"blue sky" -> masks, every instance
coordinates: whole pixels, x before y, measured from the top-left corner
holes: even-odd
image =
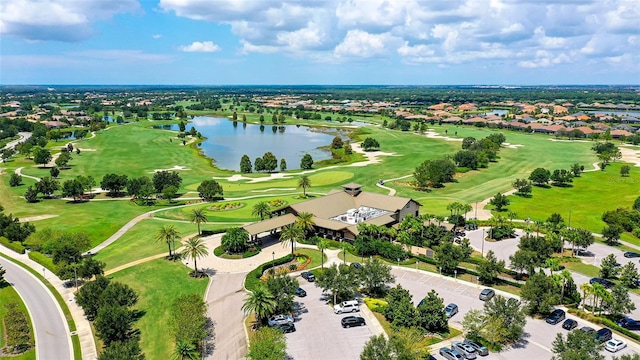
[[[558,84],[640,84],[640,0],[303,0],[281,1],[259,0],[1,0],[0,5],[0,84],[158,84],[181,85],[308,84],[388,84],[411,85],[504,84],[535,85]]]

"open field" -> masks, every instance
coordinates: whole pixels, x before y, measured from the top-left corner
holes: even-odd
[[[124,283],[132,287],[138,294],[139,300],[135,308],[145,313],[133,326],[141,330],[141,347],[147,359],[170,359],[173,351],[174,342],[167,325],[172,304],[177,297],[188,294],[197,294],[202,297],[208,284],[208,278],[200,279],[189,278],[188,274],[191,270],[179,262],[170,262],[163,259],[157,259],[116,273],[111,276],[112,280]]]
[[[570,218],[570,226],[575,227],[580,227],[599,234],[606,225],[601,218],[603,212],[622,207],[630,208],[634,201],[640,194],[638,190],[640,186],[640,172],[632,170],[629,177],[620,177],[620,171],[621,163],[613,163],[604,170],[584,173],[578,178],[574,179],[571,187],[561,187],[551,186],[547,188],[534,187],[531,199],[513,195],[509,197],[511,203],[507,209],[518,214],[518,218],[525,219],[529,217],[533,220],[545,220],[553,212],[559,213],[568,224]],[[640,244],[637,239],[635,241]]]

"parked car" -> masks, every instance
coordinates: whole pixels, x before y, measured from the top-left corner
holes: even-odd
[[[562,328],[566,330],[572,330],[576,328],[578,324],[576,320],[570,319],[566,319],[562,325]]]
[[[350,266],[357,270],[361,269],[362,267],[362,265],[360,263],[356,262],[355,263],[351,263],[351,265]]]
[[[357,300],[351,300],[347,301],[343,301],[342,303],[334,305],[334,312],[335,314],[339,314],[349,312],[355,312],[359,311],[359,305]]]
[[[275,326],[290,323],[288,324],[293,324],[294,320],[292,316],[291,315],[287,315],[279,314],[280,315],[275,315],[268,318],[268,324],[271,328]]]
[[[517,306],[521,303],[519,299],[513,298],[509,298],[507,301],[507,305],[512,306]]]
[[[458,307],[456,304],[450,303],[445,308],[445,312],[448,318],[450,318],[456,314],[458,313]]]
[[[348,316],[341,319],[341,324],[343,328],[349,328],[355,326],[362,326],[366,325],[365,319],[361,317],[353,316]]]
[[[448,360],[464,360],[464,357],[456,351],[452,349],[445,347],[441,348],[440,347],[439,353],[441,356]]]
[[[292,323],[285,323],[281,324],[278,324],[273,327],[279,329],[285,333],[289,333],[297,331],[296,330],[295,325]]]
[[[596,330],[592,328],[587,326],[585,326],[579,329],[579,330],[589,334],[591,334],[595,336]]]
[[[577,256],[581,256],[590,257],[595,255],[591,252],[585,249],[577,249],[576,248],[575,253]]]
[[[636,252],[629,251],[622,254],[627,258],[635,258],[640,257],[640,253]]]
[[[625,348],[627,345],[625,341],[618,339],[611,339],[605,343],[605,349],[610,352],[616,352],[620,350]]]
[[[302,271],[301,276],[309,282],[313,282],[315,281],[315,277],[312,273],[308,272],[303,272]]]
[[[598,283],[602,285],[607,289],[608,289],[612,288],[615,284],[612,281],[605,279],[595,277],[595,278],[590,279],[590,284]]]
[[[477,356],[474,348],[469,345],[459,341],[454,341],[450,344],[452,344],[452,349],[463,355],[465,359],[469,360],[476,359]]]
[[[487,356],[489,353],[488,349],[484,346],[475,341],[468,339],[467,339],[463,342],[474,348],[477,354],[481,356]]]
[[[295,290],[295,295],[300,296],[298,297],[303,297],[307,296],[307,294],[305,290],[299,287]]]
[[[494,297],[495,293],[496,292],[492,289],[483,289],[479,296],[479,299],[483,301],[487,301]]]
[[[624,328],[628,329],[629,330],[640,330],[640,321],[638,321],[628,317],[625,317],[618,321],[617,324]]]
[[[561,309],[555,309],[546,319],[547,324],[555,325],[565,319],[566,315],[565,311]]]
[[[612,332],[609,328],[603,328],[598,330],[595,334],[596,341],[599,343],[603,343],[612,339]]]

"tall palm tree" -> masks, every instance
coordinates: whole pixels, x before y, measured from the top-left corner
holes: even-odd
[[[261,222],[263,219],[264,221],[264,217],[270,214],[270,207],[266,201],[260,201],[253,206],[252,211],[252,215],[260,217]]]
[[[580,285],[580,288],[583,292],[582,301],[582,305],[583,309],[585,309],[587,298],[593,294],[593,288],[591,284],[587,283],[584,283]]]
[[[324,250],[328,247],[327,242],[323,239],[322,239],[317,243],[317,247],[320,251],[321,249],[322,258],[321,263],[321,267],[323,270],[324,261],[325,263],[324,256]]]
[[[277,306],[277,302],[273,294],[263,285],[258,285],[254,290],[249,292],[249,295],[245,299],[242,308],[245,314],[253,313],[259,322],[263,323],[265,319],[275,312]]]
[[[208,219],[207,218],[202,207],[198,209],[193,209],[190,216],[190,222],[192,223],[196,223],[198,228],[198,235],[201,235],[200,224],[202,223],[206,223]]]
[[[466,223],[467,217],[467,213],[471,212],[473,209],[474,208],[470,205],[472,204],[465,204],[467,203],[463,204],[462,203],[461,210],[464,214],[464,217]]]
[[[310,231],[314,229],[314,227],[315,223],[313,219],[313,214],[309,212],[303,212],[299,213],[296,220],[295,225],[299,227],[303,230],[305,234]]]
[[[196,346],[188,342],[182,341],[177,342],[172,356],[172,360],[197,360],[200,358],[200,354],[196,348]]]
[[[172,245],[174,245],[175,240],[181,236],[177,230],[174,225],[165,225],[160,228],[156,234],[156,241],[164,242],[168,245],[169,251],[169,257],[173,257],[172,249]]]
[[[184,243],[185,248],[182,253],[182,256],[186,258],[191,258],[194,262],[194,270],[197,274],[197,259],[203,257],[207,256],[209,252],[207,246],[201,238],[197,237],[189,238],[185,244]]]
[[[302,188],[303,190],[303,194],[306,198],[306,189],[311,187],[311,182],[308,176],[304,175],[303,176],[302,175],[298,181],[298,185],[297,188]]]
[[[291,242],[291,253],[293,256],[294,250],[294,245],[296,240],[301,238],[304,236],[304,232],[302,228],[293,224],[294,225],[289,225],[282,227],[281,234],[281,240],[284,246],[287,242]]]

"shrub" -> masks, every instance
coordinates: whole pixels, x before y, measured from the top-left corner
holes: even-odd
[[[213,252],[214,252],[214,255],[218,257],[222,256],[225,252],[224,248],[221,246],[219,246],[215,248]]]
[[[256,255],[260,253],[261,252],[261,248],[259,247],[255,247],[251,248],[242,254],[242,258],[248,258]]]
[[[6,237],[0,236],[0,244],[1,244],[14,251],[20,254],[24,254],[25,252],[25,248],[20,242],[16,241],[9,241]]]
[[[223,229],[209,230],[204,230],[204,228],[201,232],[201,236],[204,237],[227,232],[229,228],[221,228]]]
[[[294,257],[292,254],[288,254],[285,256],[266,263],[260,265],[255,269],[248,274],[245,279],[245,288],[250,291],[254,290],[256,286],[260,285],[260,279],[265,271],[273,267],[292,261]]]
[[[28,256],[31,260],[35,261],[41,265],[42,265],[47,269],[57,275],[59,270],[57,266],[53,263],[53,259],[39,252],[35,251],[28,252]]]

